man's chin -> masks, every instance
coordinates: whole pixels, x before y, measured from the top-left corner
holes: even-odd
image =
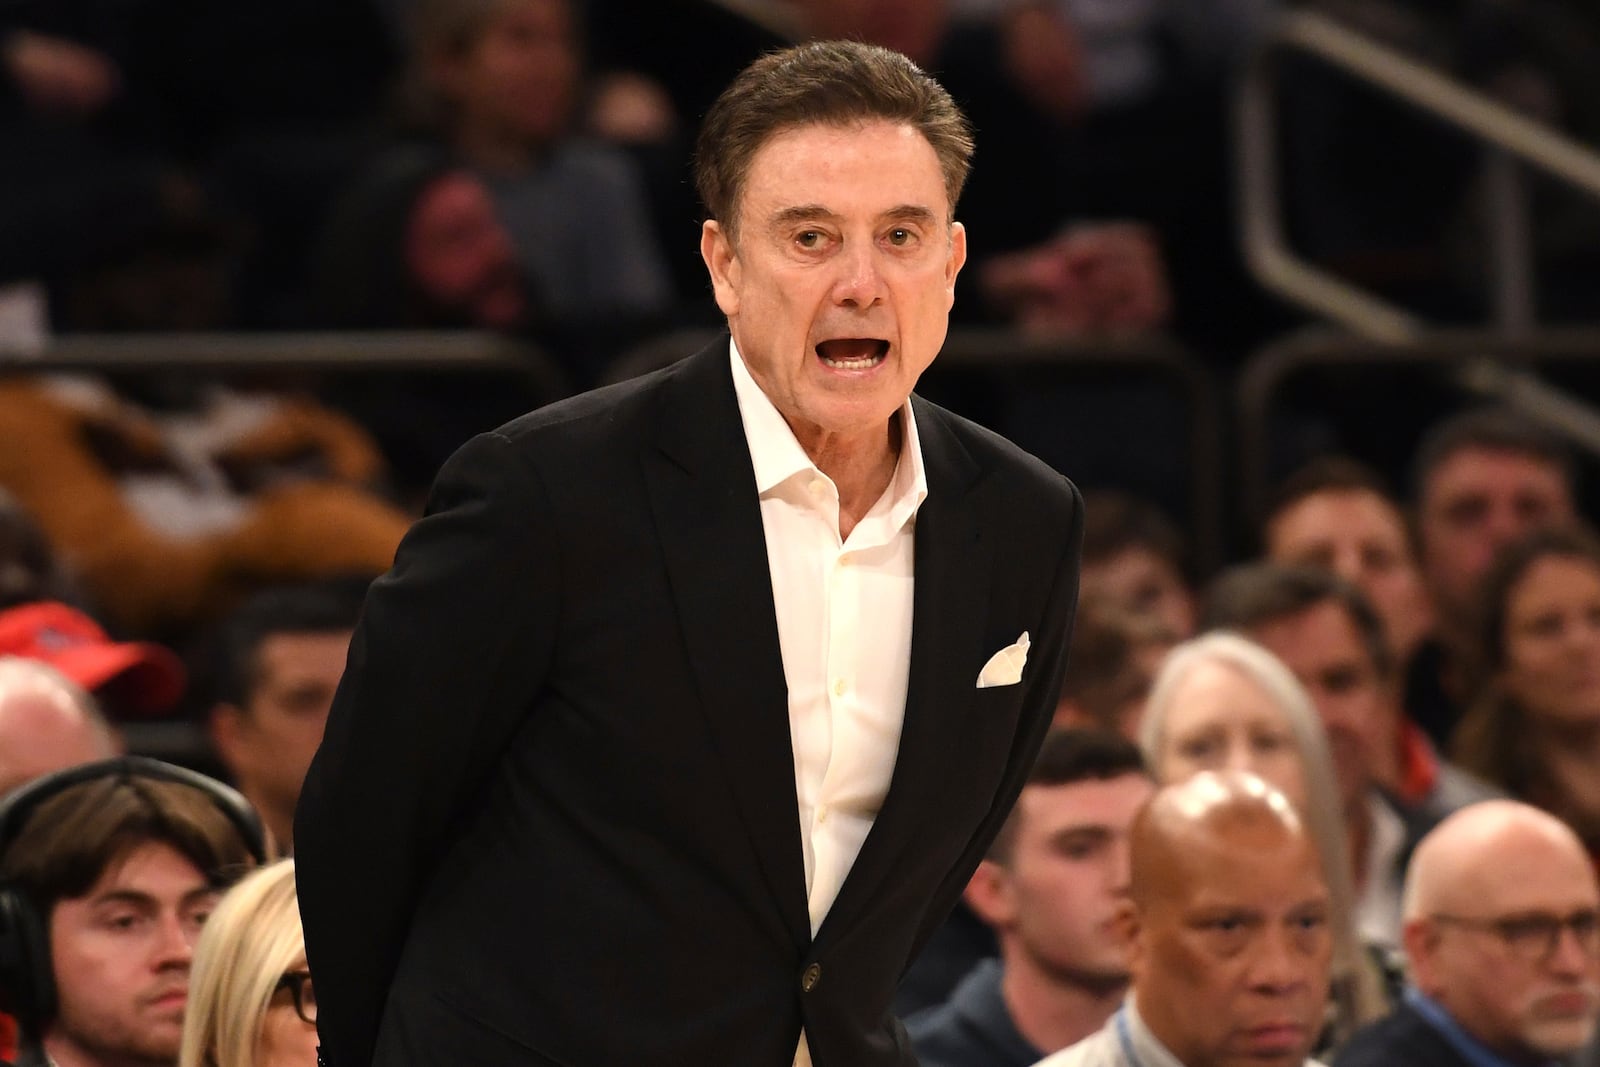
[[[1524,1027],[1521,1037],[1531,1050],[1543,1056],[1560,1057],[1569,1055],[1587,1046],[1596,1032],[1596,1023],[1593,1017],[1563,1018],[1533,1020]]]

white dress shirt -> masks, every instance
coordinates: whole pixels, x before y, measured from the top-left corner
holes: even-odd
[[[838,487],[808,458],[781,414],[756,383],[733,344],[731,354],[734,385],[758,489],[785,678],[811,933],[816,934],[866,839],[887,792],[896,761],[908,681],[913,601],[914,516],[928,492],[919,439],[909,400],[901,409],[902,447],[889,487],[841,542]],[[810,1061],[803,1032],[795,1064],[806,1067]]]

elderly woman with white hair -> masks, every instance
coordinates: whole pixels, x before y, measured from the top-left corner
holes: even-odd
[[[293,860],[283,860],[255,871],[227,892],[208,919],[195,949],[178,1067],[314,1067],[317,1062],[316,997],[307,964],[299,914]]]
[[[1358,1027],[1388,1011],[1383,964],[1362,945],[1356,931],[1352,872],[1334,769],[1324,729],[1311,699],[1289,669],[1268,650],[1235,633],[1213,632],[1177,645],[1164,660],[1154,680],[1141,723],[1140,746],[1158,783],[1181,781],[1205,769],[1253,772],[1283,792],[1301,811],[1319,849],[1332,903],[1334,946],[1332,1003],[1322,1051],[1338,1046]]]

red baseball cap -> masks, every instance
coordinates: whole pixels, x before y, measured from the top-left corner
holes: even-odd
[[[114,642],[92,618],[68,605],[54,601],[38,601],[0,611],[0,655],[12,655],[45,662],[104,701],[110,714],[156,715],[172,708],[184,691],[187,676],[181,660],[170,649],[150,642]]]

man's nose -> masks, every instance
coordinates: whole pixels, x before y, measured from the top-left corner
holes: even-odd
[[[199,931],[193,929],[180,917],[174,915],[159,919],[155,936],[157,940],[152,950],[158,967],[176,964],[186,965],[192,960],[194,943]]]
[[[1259,991],[1281,994],[1299,987],[1307,981],[1312,960],[1304,950],[1294,944],[1290,932],[1282,930],[1269,930],[1264,932],[1257,945],[1251,961],[1250,980],[1251,986]]]
[[[863,308],[869,307],[881,300],[884,292],[884,283],[876,251],[868,242],[847,243],[836,260],[839,273],[834,286],[834,301],[843,306]]]
[[[1577,933],[1569,926],[1563,925],[1558,932],[1556,943],[1546,961],[1546,967],[1551,973],[1565,976],[1580,977],[1592,975],[1597,969],[1596,958]]]

